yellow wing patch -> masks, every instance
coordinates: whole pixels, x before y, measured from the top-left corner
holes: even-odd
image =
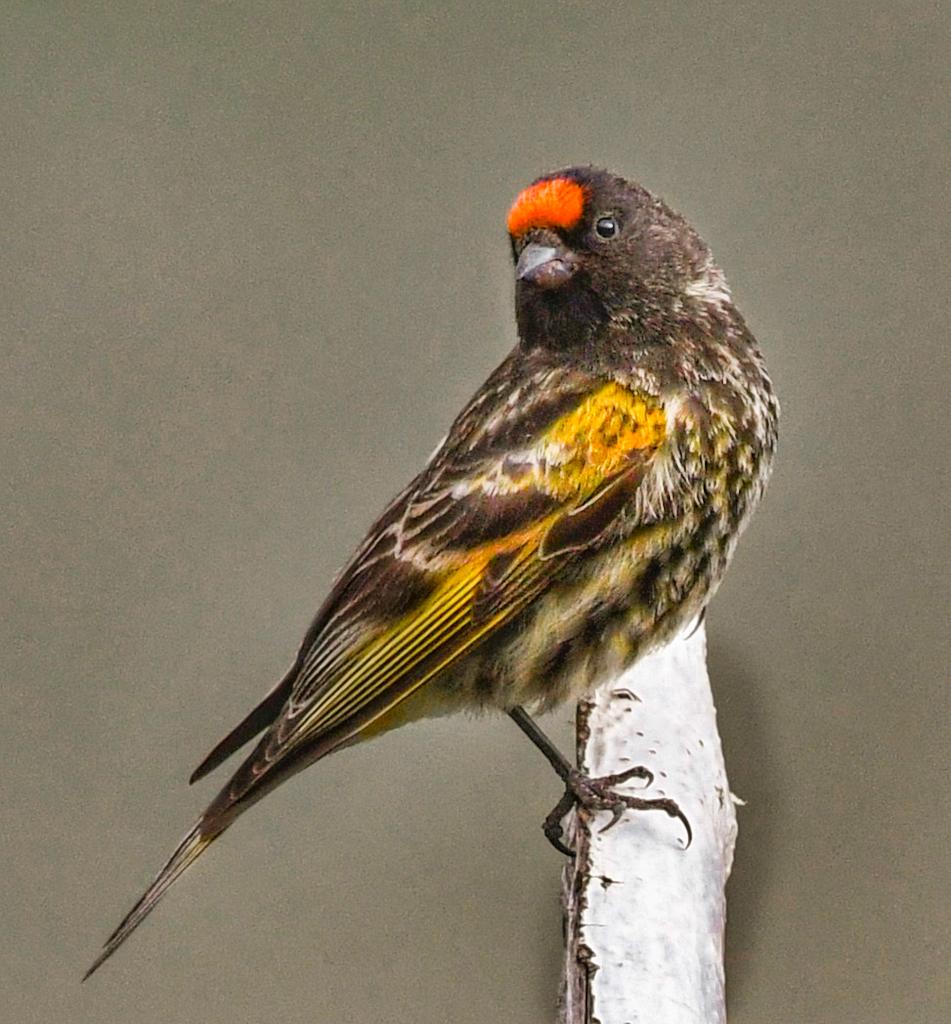
[[[604,481],[625,468],[634,452],[653,451],[662,444],[666,436],[667,422],[665,411],[658,401],[632,392],[613,382],[587,397],[573,410],[556,421],[542,436],[542,452],[546,468],[541,482],[546,491],[559,499],[567,501],[589,495]]]
[[[373,638],[351,657],[343,670],[294,725],[292,746],[317,733],[323,733],[341,724],[388,689],[394,694],[392,704],[399,702],[469,650],[479,640],[517,612],[535,595],[535,584],[545,572],[535,556],[539,537],[551,520],[546,520],[519,534],[472,550],[463,565],[447,573],[441,585],[417,608]],[[498,554],[512,551],[514,555],[506,570],[506,594],[492,614],[474,624],[473,607],[490,561]],[[376,718],[388,710],[381,708]]]
[[[548,558],[577,546],[567,542],[539,558],[546,536],[557,522],[569,522],[576,531],[585,529],[581,517],[570,518],[602,485],[633,467],[636,453],[648,454],[661,445],[667,434],[667,417],[658,400],[636,394],[613,382],[603,386],[549,426],[516,466],[498,467],[492,475],[471,478],[461,486],[466,490],[488,489],[509,494],[532,486],[555,498],[563,507],[507,536],[455,554],[438,569],[430,562],[431,571],[441,571],[441,582],[419,605],[374,635],[348,657],[301,714],[288,722],[292,732],[278,737],[288,748],[353,721],[355,730],[366,728],[517,613],[538,594],[551,570]],[[489,566],[498,555],[506,556],[500,578],[492,581],[490,605],[482,607]],[[374,703],[373,719],[360,718],[359,712]]]

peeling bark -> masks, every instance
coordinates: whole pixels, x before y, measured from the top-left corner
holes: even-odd
[[[707,671],[705,631],[702,624],[691,633],[692,627],[578,705],[578,765],[592,778],[643,765],[655,774],[653,784],[646,790],[635,780],[624,785],[624,792],[646,797],[670,797],[678,803],[692,826],[693,838],[688,849],[683,824],[658,811],[628,811],[610,831],[599,832],[610,819],[608,812],[576,811],[567,834],[577,853],[562,873],[566,947],[559,1021],[565,1024],[724,1024],[726,1018],[723,955],[726,910],[724,889],[730,869],[737,829],[735,812],[726,776]]]

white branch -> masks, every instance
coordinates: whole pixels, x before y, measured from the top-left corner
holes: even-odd
[[[691,824],[694,839],[687,850],[684,824],[660,811],[627,811],[615,827],[600,834],[610,815],[578,812],[570,837],[578,856],[564,869],[563,892],[566,914],[566,954],[561,1003],[561,1024],[724,1024],[726,1018],[723,954],[726,909],[724,887],[730,870],[737,825],[725,771],[707,670],[705,634],[702,623],[691,635],[689,628],[665,647],[649,655],[582,704],[578,713],[578,755],[580,768],[591,777],[613,774],[641,764],[656,776],[649,789],[634,790],[637,780],[624,784],[624,791],[644,798],[668,796],[677,802]]]

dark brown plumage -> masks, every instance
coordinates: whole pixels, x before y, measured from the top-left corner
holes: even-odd
[[[776,441],[777,406],[761,355],[704,243],[682,218],[643,188],[601,170],[574,167],[542,178],[520,194],[508,217],[517,277],[515,308],[520,342],[464,409],[426,467],[385,510],[330,591],[285,679],[206,758],[191,777],[199,779],[260,733],[262,737],[107,943],[91,974],[148,914],[169,886],[236,817],[287,777],[338,748],[411,720],[464,708],[546,709],[585,692],[668,638],[701,612],[721,579],[739,536],[765,486]]]

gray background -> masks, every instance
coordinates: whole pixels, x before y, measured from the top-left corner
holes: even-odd
[[[464,401],[514,341],[504,215],[515,191],[545,169],[590,160],[639,178],[686,212],[712,245],[767,355],[785,409],[780,457],[768,497],[709,616],[712,668],[733,787],[747,800],[730,899],[729,964],[732,1022],[935,1023],[949,1018],[948,390],[949,6],[935,3],[275,3],[5,3],[0,44],[2,91],[0,302],[3,532],[0,1016],[4,1022],[542,1022],[552,1019],[559,956],[558,859],[537,828],[559,791],[545,764],[508,722],[451,720],[415,727],[327,761],[270,796],[199,865],[112,963],[82,988],[80,972],[218,783],[186,788],[190,768],[282,672],[331,577],[384,501],[415,471]],[[550,723],[567,743],[569,712]]]

